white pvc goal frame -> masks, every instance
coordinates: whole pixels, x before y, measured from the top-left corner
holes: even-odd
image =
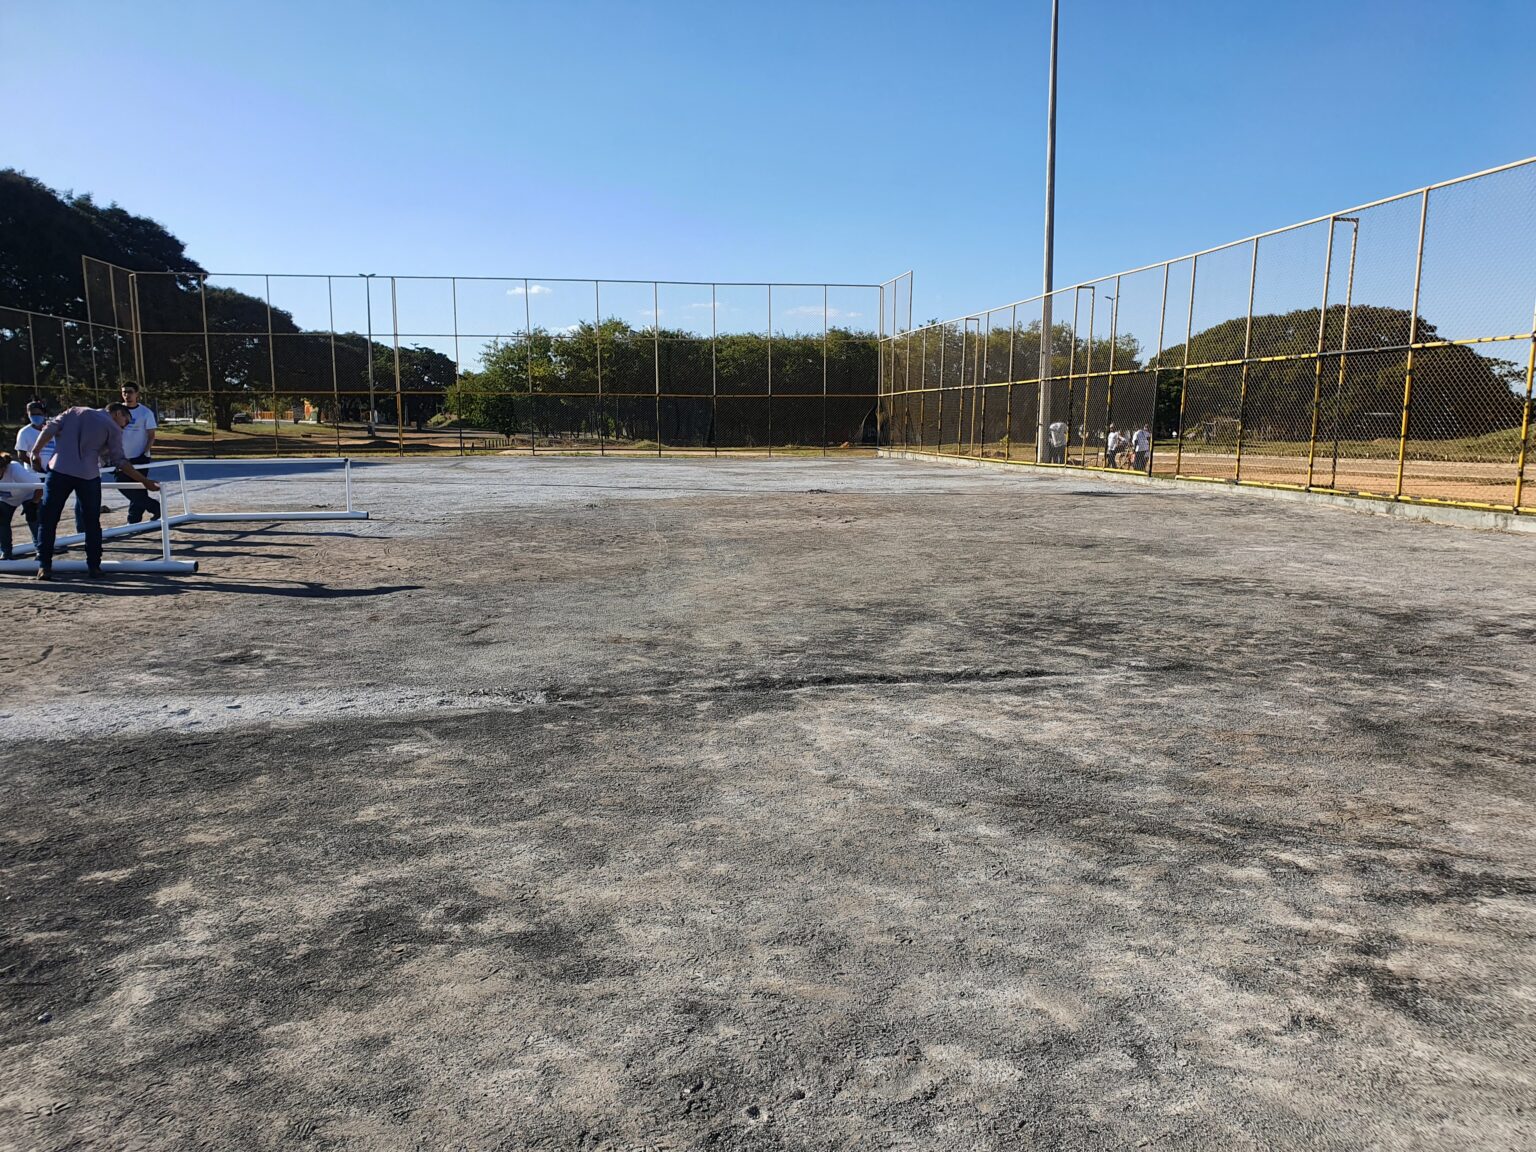
[[[140,466],[139,471],[160,473],[175,470],[181,513],[164,515],[171,496],[162,490],[162,514],[160,519],[102,529],[102,542],[159,531],[161,539],[161,557],[156,560],[103,560],[102,571],[135,574],[189,574],[197,571],[197,561],[173,558],[171,530],[188,523],[367,520],[370,513],[354,508],[351,458],[261,458],[226,462],[258,467],[341,464],[345,509],[293,511],[279,510],[243,511],[194,511],[185,460],[157,461]],[[317,475],[311,472],[298,476],[220,477],[224,480],[269,483],[312,483]],[[0,573],[34,574],[40,566],[35,558],[0,561]],[[54,558],[52,569],[61,572],[85,571],[88,565],[84,560]],[[85,535],[77,533],[56,538],[55,548],[84,545]],[[0,484],[2,491],[32,491],[41,485],[12,482]],[[103,490],[141,490],[143,485],[102,481]],[[14,556],[34,555],[37,547],[29,542],[13,547]]]

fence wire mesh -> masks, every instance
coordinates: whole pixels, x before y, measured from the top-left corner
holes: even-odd
[[[885,443],[896,448],[1072,467],[1135,469],[1153,474],[1499,509],[1536,510],[1531,479],[1533,352],[1536,323],[1536,160],[1528,160],[1138,270],[954,320],[882,333],[889,360],[905,365],[882,376],[881,425]],[[983,346],[979,370],[968,360],[967,332]],[[980,432],[966,434],[973,402]],[[971,400],[975,380],[986,400]]]
[[[114,400],[123,381],[137,382],[162,423],[155,447],[160,455],[261,455],[500,451],[801,453],[873,448],[877,443],[882,324],[910,326],[910,284],[731,284],[377,276],[221,275],[130,271],[87,258],[83,262],[85,318],[67,318],[0,308],[0,414],[13,427],[23,423],[26,403],[39,398],[51,408]]]

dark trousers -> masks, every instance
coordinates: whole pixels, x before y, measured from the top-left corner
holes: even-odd
[[[121,489],[128,502],[127,522],[131,524],[139,523],[147,514],[151,520],[159,520],[161,513],[160,505],[146,489]],[[132,483],[131,478],[119,470],[114,473],[115,480],[120,483]],[[131,464],[140,465],[149,462],[150,457],[146,455],[132,459]]]
[[[12,532],[12,521],[16,507],[8,503],[0,502],[0,554],[6,559],[12,558],[13,541]],[[34,546],[39,542],[39,525],[40,505],[29,500],[20,506]]]
[[[86,555],[88,567],[94,570],[100,567],[103,547],[100,519],[101,483],[99,476],[88,479],[81,479],[56,471],[49,471],[45,482],[38,547],[39,564],[45,570],[50,570],[59,520],[71,493],[76,497],[77,522],[83,520],[83,531],[86,537]]]

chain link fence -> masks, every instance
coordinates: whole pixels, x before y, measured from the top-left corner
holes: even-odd
[[[893,322],[881,330],[881,425],[884,445],[933,453],[1088,468],[1130,469],[1193,480],[1222,481],[1501,510],[1536,511],[1536,486],[1530,482],[1533,331],[1536,327],[1536,159],[1434,186],[1196,254],[951,321],[914,327]],[[898,300],[901,287],[892,281],[885,295]]]
[[[200,456],[502,451],[819,453],[874,449],[877,439],[879,328],[884,311],[880,284],[742,284],[449,277],[237,275],[134,272],[87,258],[83,262],[86,316],[71,319],[0,308],[0,408],[11,425],[22,423],[25,404],[36,396],[51,406],[108,402],[124,380],[138,381],[160,421],[156,454]]]

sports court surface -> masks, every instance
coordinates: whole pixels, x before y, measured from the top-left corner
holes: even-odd
[[[1517,1149],[1536,1145],[1536,618],[1531,611],[1536,538],[1413,523],[1220,491],[1154,489],[1077,476],[1005,475],[890,460],[626,461],[473,458],[365,465],[356,474],[365,523],[194,525],[176,533],[198,576],[0,583],[9,661],[0,780],[0,1148],[665,1149]],[[213,493],[235,503],[275,498],[248,482]]]

